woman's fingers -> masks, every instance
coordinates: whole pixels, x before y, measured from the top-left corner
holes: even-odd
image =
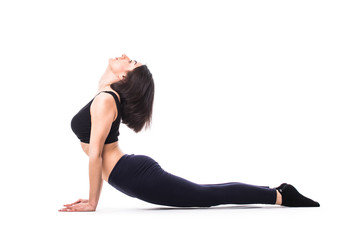
[[[69,212],[86,211],[94,211],[96,210],[96,206],[94,207],[93,205],[89,204],[89,200],[87,199],[78,199],[78,200],[72,203],[68,204],[63,204],[64,208],[57,210],[60,212]]]
[[[78,203],[74,202],[74,203],[66,204],[62,205],[64,206],[68,206],[66,207],[71,206],[72,206]]]
[[[79,200],[75,202],[70,204],[65,204],[64,206],[66,207],[61,209],[58,211],[62,211],[66,212],[71,211],[76,211],[77,208],[79,208],[79,204],[81,204],[80,202],[80,198]]]
[[[72,210],[69,208],[63,208],[57,211],[62,212],[68,212]]]
[[[76,212],[81,211],[79,212],[86,211],[95,211],[96,209],[97,208],[92,205],[87,203],[80,203],[72,206],[68,206],[65,208],[58,210],[61,212]]]
[[[71,206],[79,203],[83,200],[81,199],[78,200],[73,203],[68,204],[64,204],[64,206]]]
[[[59,210],[60,211],[64,212],[75,211],[76,209],[76,205],[72,206],[66,206],[66,207]]]
[[[58,210],[61,212],[78,212],[76,211],[81,210],[81,208],[79,208],[75,205],[76,206],[71,206]]]

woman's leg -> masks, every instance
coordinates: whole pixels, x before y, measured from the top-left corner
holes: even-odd
[[[237,182],[233,182],[217,184],[197,184],[162,170],[160,170],[148,179],[150,184],[143,184],[138,193],[139,198],[152,203],[163,205],[183,207],[207,207],[225,204],[253,204],[257,203],[268,204],[275,204],[276,200],[276,190]]]
[[[276,204],[277,194],[277,190],[266,187],[258,186],[236,182],[232,182],[216,184],[197,184],[167,172],[162,169],[158,163],[149,157],[142,155],[126,155],[121,158],[110,175],[109,180],[109,184],[128,195],[154,204],[179,207],[208,207],[223,204]]]

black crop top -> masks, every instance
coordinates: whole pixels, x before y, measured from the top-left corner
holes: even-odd
[[[91,126],[91,122],[90,107],[95,97],[86,105],[72,118],[71,122],[71,126],[72,130],[78,138],[79,138],[81,142],[85,143],[89,143],[90,139]],[[110,94],[114,97],[117,107],[117,112],[118,110],[117,118],[113,122],[109,133],[105,141],[105,145],[106,144],[118,141],[119,132],[119,128],[121,116],[120,111],[120,102],[117,96],[114,92],[110,91],[102,91]],[[100,91],[96,96],[101,93]]]

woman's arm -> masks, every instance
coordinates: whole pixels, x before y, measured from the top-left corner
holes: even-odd
[[[114,121],[116,114],[116,106],[112,96],[108,94],[99,94],[94,99],[90,108],[91,120],[91,129],[89,147],[89,182],[90,186],[89,193],[89,198],[88,202],[82,202],[66,208],[71,209],[67,211],[95,211],[99,200],[103,182],[102,177],[102,153],[105,141],[110,131],[113,120]]]
[[[90,109],[91,117],[91,130],[89,148],[89,179],[90,187],[89,200],[89,204],[96,208],[98,203],[101,191],[102,185],[102,153],[105,141],[110,131],[112,123],[114,120],[116,113],[115,111],[110,111],[113,107],[115,103],[112,96],[108,94],[99,94],[94,100],[92,104]]]
[[[102,176],[102,161],[101,157],[99,158],[90,158],[89,161],[89,181],[90,185],[89,192],[89,205],[93,207],[95,211],[99,200],[102,187],[102,181],[103,183]]]

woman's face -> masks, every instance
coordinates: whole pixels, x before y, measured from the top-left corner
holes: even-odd
[[[124,54],[120,57],[110,58],[109,61],[109,65],[111,70],[115,75],[121,79],[123,79],[123,75],[124,77],[128,71],[131,71],[137,67],[143,65],[135,60],[131,60],[127,55]]]

